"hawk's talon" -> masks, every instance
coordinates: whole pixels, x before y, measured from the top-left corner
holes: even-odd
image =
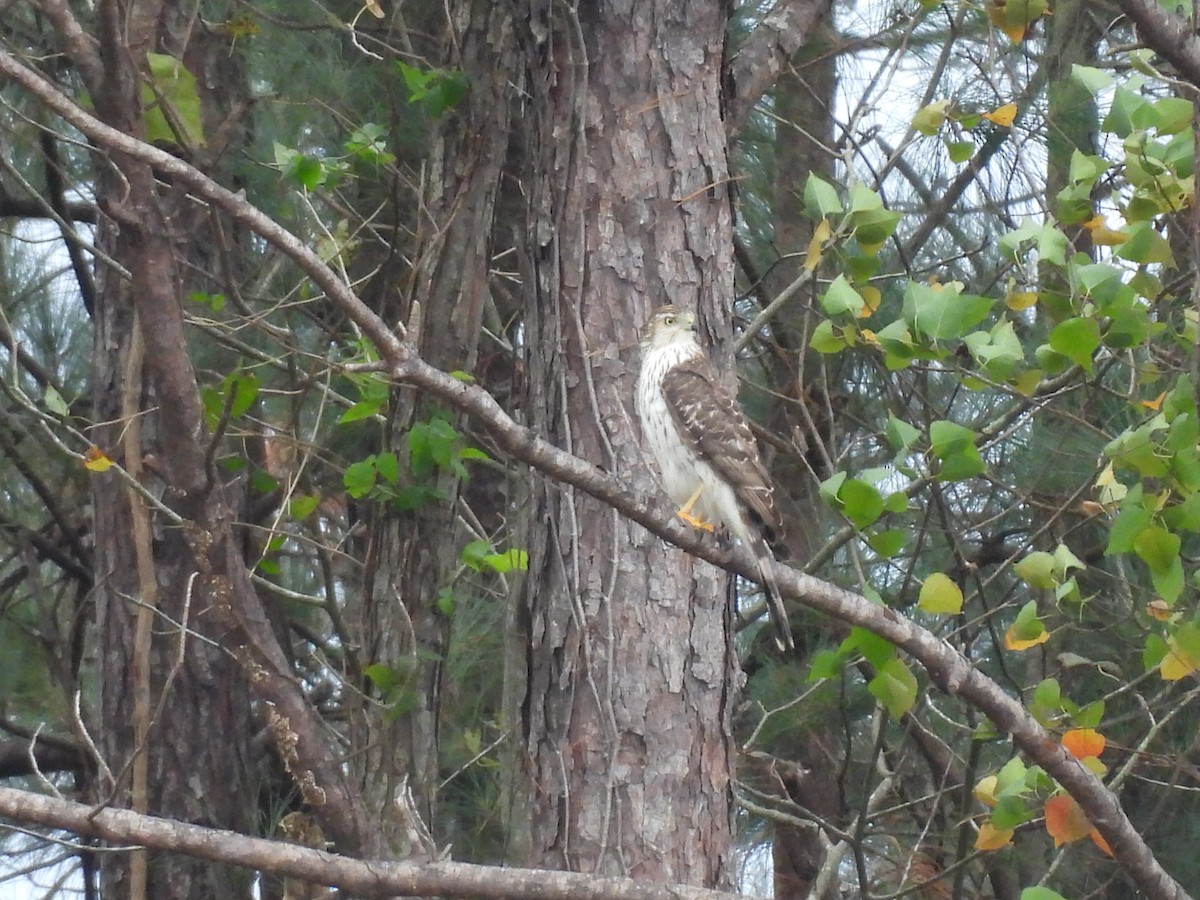
[[[703,492],[705,486],[701,485],[697,487],[690,497],[675,514],[683,521],[694,528],[712,533],[715,529],[714,524],[691,512]]]
[[[715,525],[689,512],[684,509],[680,509],[676,514],[680,519],[692,527],[710,533],[715,533]]]

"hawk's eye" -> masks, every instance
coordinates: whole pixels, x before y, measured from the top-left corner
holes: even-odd
[[[664,316],[663,321],[664,325],[670,326],[675,324],[676,320],[676,316],[672,315]]]

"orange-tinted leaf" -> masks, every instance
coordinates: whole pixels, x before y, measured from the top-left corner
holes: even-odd
[[[975,842],[975,849],[981,851],[990,851],[1000,849],[1011,844],[1014,831],[1013,829],[997,829],[988,821],[981,826]]]
[[[1103,505],[1095,501],[1085,500],[1080,503],[1078,507],[1079,511],[1088,517],[1100,515],[1106,510]]]
[[[1029,639],[1021,639],[1016,636],[1011,626],[1006,633],[1004,641],[1006,649],[1017,651],[1022,651],[1046,642],[1050,636],[1050,632],[1046,630],[1041,631],[1037,636]]]
[[[1091,839],[1101,851],[1111,858],[1114,854],[1110,846],[1103,836],[1094,828],[1090,835]]]
[[[1074,842],[1087,836],[1095,829],[1072,797],[1065,794],[1059,794],[1049,799],[1045,806],[1045,822],[1046,830],[1053,839],[1056,846]]]
[[[104,472],[113,466],[113,461],[97,446],[93,445],[83,454],[83,465],[89,470],[95,472]]]
[[[1017,110],[1017,104],[1010,102],[999,107],[991,112],[981,114],[982,118],[1004,127],[1011,127],[1014,121]]]
[[[1149,410],[1158,411],[1161,407],[1167,393],[1163,392],[1152,400],[1144,400],[1140,402],[1141,406]]]
[[[1129,240],[1130,234],[1109,228],[1105,216],[1097,215],[1090,219],[1081,226],[1089,231],[1094,244],[1104,246],[1117,246],[1123,244]]]
[[[1165,622],[1170,620],[1172,613],[1171,607],[1162,599],[1156,599],[1146,604],[1145,610],[1147,615],[1156,620]]]
[[[1074,729],[1067,731],[1062,737],[1062,746],[1078,759],[1083,759],[1087,757],[1097,757],[1104,751],[1106,742],[1104,736],[1094,729]]]

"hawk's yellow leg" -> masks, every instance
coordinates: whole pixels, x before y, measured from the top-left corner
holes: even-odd
[[[693,493],[683,506],[675,514],[686,523],[695,528],[709,532],[715,531],[715,525],[692,513],[692,509],[700,497],[704,489],[702,484]]]

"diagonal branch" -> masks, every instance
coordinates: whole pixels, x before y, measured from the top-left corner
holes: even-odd
[[[108,127],[72,103],[53,86],[9,54],[0,51],[0,74],[6,75],[101,146],[124,153],[154,167],[256,233],[291,258],[375,344],[385,369],[393,378],[426,391],[478,420],[503,450],[547,476],[588,493],[665,540],[701,558],[754,580],[755,566],[748,553],[721,550],[674,519],[664,518],[657,505],[629,492],[617,478],[541,439],[533,430],[515,422],[484,389],[463,382],[423,361],[409,344],[393,333],[309,247],[238,194],[233,194],[184,161]],[[944,641],[893,610],[869,603],[865,598],[777,563],[772,572],[782,593],[830,615],[879,634],[920,662],[936,685],[979,709],[1070,793],[1111,846],[1117,860],[1150,900],[1188,900],[1189,895],[1160,865],[1121,808],[1116,796],[1093,774],[1081,766],[1021,705]]]
[[[744,123],[750,111],[775,83],[793,55],[810,40],[831,7],[831,0],[776,0],[727,64],[727,74],[732,88],[728,91],[726,119],[730,133],[737,131]]]
[[[1127,17],[1134,22],[1144,41],[1157,53],[1173,65],[1180,75],[1196,87],[1200,87],[1200,40],[1187,19],[1167,11],[1158,0],[1118,0],[1118,4]]]

